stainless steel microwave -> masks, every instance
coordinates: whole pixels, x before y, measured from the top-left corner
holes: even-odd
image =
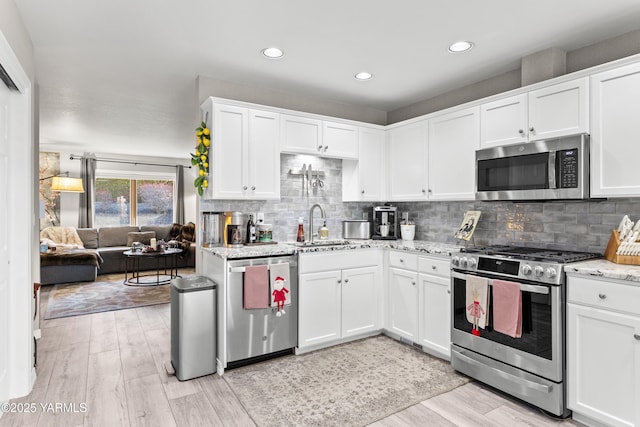
[[[476,200],[556,200],[585,199],[589,198],[589,134],[579,134],[554,139],[476,150]]]

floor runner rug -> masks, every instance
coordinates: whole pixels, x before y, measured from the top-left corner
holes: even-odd
[[[107,275],[103,277],[99,276],[97,281],[62,284],[55,284],[49,295],[45,319],[50,319],[82,315],[101,312],[132,308],[166,303],[170,303],[170,284],[155,286],[128,286],[123,283],[124,275]],[[189,275],[180,274],[185,278]]]
[[[470,381],[470,379],[454,371],[448,362],[431,356],[410,346],[381,335],[297,356],[287,356],[226,371],[223,376],[256,424],[261,427],[278,426],[363,426],[434,396],[451,390]]]

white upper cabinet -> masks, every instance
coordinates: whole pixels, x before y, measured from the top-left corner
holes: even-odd
[[[533,91],[528,93],[529,111],[528,134],[530,141],[552,138],[569,135],[589,132],[589,82],[587,77],[570,81]]]
[[[358,127],[356,126],[335,122],[323,121],[322,143],[319,148],[321,156],[346,159],[357,159],[359,150],[358,143]]]
[[[384,130],[364,127],[359,127],[359,153],[358,160],[343,160],[343,194],[342,192],[343,201],[382,201],[386,199],[385,182],[386,171],[384,158],[386,139],[386,134]]]
[[[304,117],[281,114],[281,151],[290,153],[318,155],[322,139],[322,121]]]
[[[427,170],[427,154],[428,122],[427,119],[392,128],[388,132],[388,162],[389,201],[422,201],[427,200],[428,177]]]
[[[637,141],[637,132],[636,125],[640,116],[640,62],[593,75],[591,81],[591,195],[595,197],[632,197],[640,195],[640,175],[637,171],[640,157],[640,145]]]
[[[203,197],[210,199],[254,199],[258,200],[279,199],[280,189],[279,120],[279,114],[236,106],[207,102],[205,110],[213,112],[213,133],[210,151],[210,184]]]
[[[480,110],[478,106],[476,106],[429,119],[428,154],[428,200],[475,200],[475,151],[480,148],[479,123]]]
[[[526,142],[580,133],[589,133],[589,91],[588,78],[585,77],[487,103],[481,105],[481,147],[484,148]]]
[[[308,154],[320,156],[347,159],[358,159],[358,126],[300,116],[281,114],[281,151],[296,154]]]
[[[525,142],[527,139],[527,112],[528,106],[526,94],[521,94],[481,105],[481,146],[484,148]]]

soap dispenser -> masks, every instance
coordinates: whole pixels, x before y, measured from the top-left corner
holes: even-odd
[[[305,241],[304,230],[304,218],[299,216],[298,223],[297,238],[297,242],[303,243]]]
[[[326,225],[326,221],[324,221],[323,225],[319,228],[318,233],[320,240],[327,240],[329,235],[329,231]]]

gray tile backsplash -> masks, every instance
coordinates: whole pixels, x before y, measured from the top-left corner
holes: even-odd
[[[512,244],[570,250],[592,251],[603,253],[612,229],[616,227],[623,215],[628,214],[634,221],[640,219],[640,198],[565,202],[482,202],[478,201],[456,202],[410,202],[395,203],[399,212],[409,212],[409,217],[416,222],[416,239],[456,243],[453,235],[460,225],[465,212],[469,210],[479,210],[483,213],[474,235],[474,245]],[[327,212],[327,225],[330,231],[330,239],[341,238],[343,219],[360,219],[376,203],[341,202],[341,184],[342,160],[283,154],[281,158],[281,199],[277,201],[222,201],[202,200],[201,211],[223,211],[238,210],[246,213],[265,212],[265,223],[273,223],[274,241],[295,241],[298,217],[304,217],[306,231],[308,231],[309,208],[315,203],[321,204]],[[325,171],[324,188],[312,188],[308,195],[303,189],[303,177],[288,173],[292,169],[300,169],[305,162]],[[317,210],[314,223],[316,230],[323,224]]]

